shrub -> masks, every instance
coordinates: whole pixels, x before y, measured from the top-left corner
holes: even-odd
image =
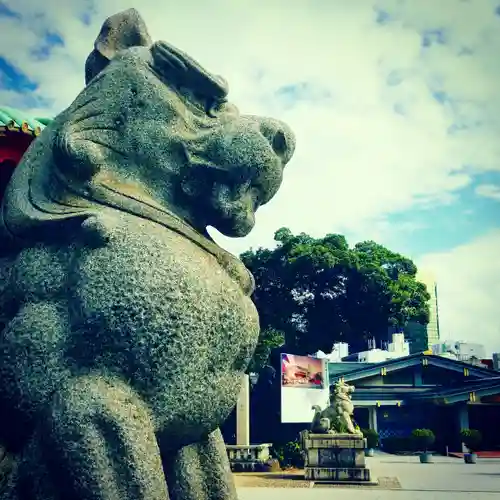
[[[362,429],[362,432],[367,441],[367,447],[368,449],[375,448],[379,445],[379,434],[373,429]]]
[[[412,431],[412,439],[415,446],[415,451],[422,451],[427,452],[430,447],[434,444],[435,440],[435,436],[432,430],[428,429],[416,429]]]
[[[282,468],[290,467],[294,467],[301,468],[304,466],[304,458],[300,442],[297,439],[289,442],[282,446],[273,447],[272,452],[274,456],[279,462]]]
[[[479,430],[471,429],[462,429],[460,434],[462,441],[467,447],[471,452],[477,451],[482,441],[482,435]]]

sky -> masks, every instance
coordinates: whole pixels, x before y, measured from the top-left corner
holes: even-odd
[[[25,110],[33,116],[53,116],[69,105],[84,85],[84,62],[106,16],[134,6],[144,17],[153,39],[163,39],[186,51],[214,73],[223,75],[230,83],[230,99],[245,113],[267,115],[287,121],[297,134],[296,154],[286,169],[283,185],[276,197],[259,211],[255,230],[247,238],[232,240],[211,231],[218,243],[237,254],[249,248],[272,247],[274,231],[284,226],[319,237],[327,233],[345,233],[350,243],[372,239],[410,257],[438,282],[441,338],[483,343],[489,353],[500,350],[500,45],[500,0],[355,0],[186,0],[180,1],[62,0],[0,0],[0,104]]]

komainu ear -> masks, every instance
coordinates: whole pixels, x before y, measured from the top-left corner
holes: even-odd
[[[185,53],[164,41],[160,41],[154,43],[151,47],[151,51],[153,58],[153,67],[156,72],[164,77],[168,81],[189,88],[198,94],[202,96],[219,100],[225,99],[228,93],[228,85],[224,78],[212,74],[205,69],[197,62]]]
[[[110,17],[104,22],[99,34],[94,44],[94,49],[90,54],[87,59],[85,67],[85,78],[87,84],[106,67],[118,51],[137,46],[148,47],[153,44],[144,21],[138,12],[133,7]]]

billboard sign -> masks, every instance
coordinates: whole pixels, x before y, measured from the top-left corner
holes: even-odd
[[[316,389],[324,389],[325,384],[324,375],[323,360],[318,358],[307,356],[299,356],[287,354],[281,354],[281,379],[282,387],[291,388]]]
[[[326,360],[310,356],[302,356],[281,353],[281,423],[310,423],[314,415],[313,406],[318,405],[322,407],[328,404],[329,390]]]

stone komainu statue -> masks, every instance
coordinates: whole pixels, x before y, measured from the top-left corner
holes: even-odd
[[[133,9],[107,19],[86,64],[86,86],[74,102],[51,123],[34,142],[15,171],[2,201],[0,221],[0,320],[4,326],[0,334],[0,440],[16,458],[0,500],[204,500],[234,500],[236,493],[219,427],[236,404],[242,376],[253,353],[259,333],[258,315],[250,299],[254,280],[240,261],[213,243],[205,228],[210,225],[229,236],[244,236],[253,228],[255,211],[273,197],[281,184],[283,169],[294,152],[294,136],[285,124],[271,119],[242,115],[227,100],[227,82],[203,69],[187,55],[164,42],[151,42],[142,18]]]
[[[313,407],[315,413],[311,427],[311,432],[314,433],[336,434],[345,432],[351,434],[356,434],[360,433],[356,429],[351,418],[354,410],[354,406],[351,400],[351,395],[354,390],[354,386],[349,385],[340,380],[335,384],[333,393],[330,397],[330,404],[323,410],[318,406]]]

